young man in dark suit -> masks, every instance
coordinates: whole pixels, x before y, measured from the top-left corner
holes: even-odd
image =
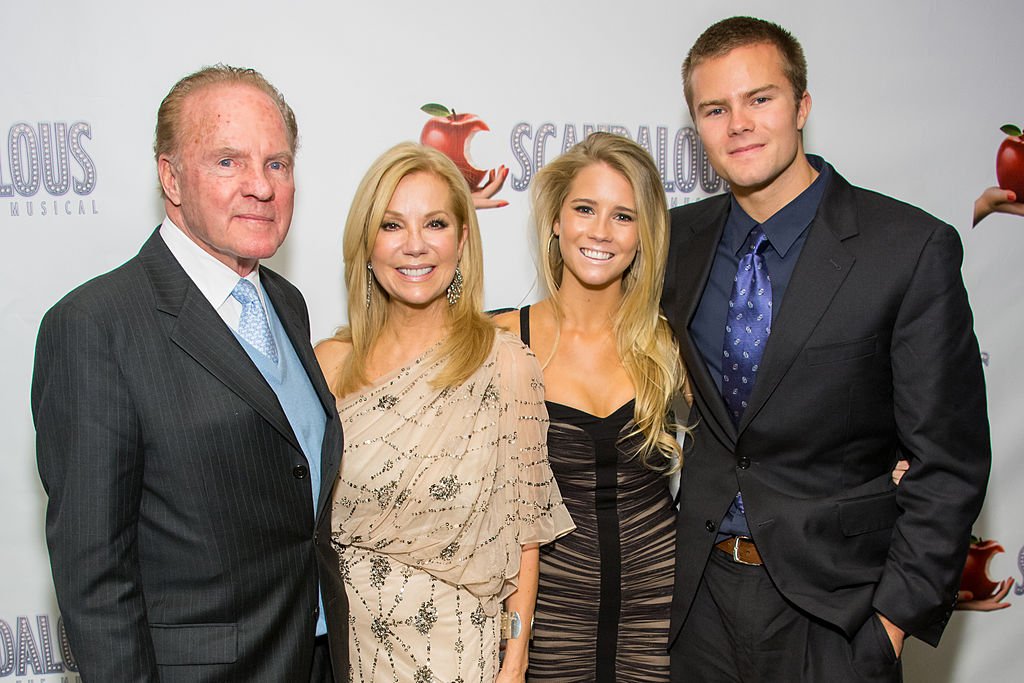
[[[907,634],[936,645],[952,609],[973,523],[981,507],[991,462],[982,367],[961,272],[962,250],[956,230],[913,207],[849,184],[822,158],[804,154],[802,132],[811,108],[803,49],[785,29],[762,20],[736,16],[711,26],[694,44],[683,66],[685,97],[709,159],[731,192],[674,210],[663,307],[679,339],[694,395],[690,424],[696,426],[681,477],[676,580],[670,641],[674,681],[896,681],[902,676],[899,658]],[[901,456],[911,465],[897,489],[889,474]]]
[[[287,235],[292,216],[297,128],[294,115],[280,93],[255,70],[218,66],[204,69],[176,83],[159,108],[155,148],[167,217],[134,259],[72,291],[45,315],[39,333],[32,389],[39,471],[48,495],[46,530],[58,603],[83,681],[207,681],[326,682],[332,680],[320,595],[337,571],[317,571],[316,539],[328,542],[329,498],[343,449],[335,403],[311,352],[308,314],[301,294],[283,278],[258,263],[274,254]],[[348,646],[344,632],[331,645]]]

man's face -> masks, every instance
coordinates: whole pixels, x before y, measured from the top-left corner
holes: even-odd
[[[782,186],[792,181],[797,161],[803,159],[801,132],[810,110],[810,96],[805,92],[797,103],[790,81],[783,70],[781,54],[773,44],[761,43],[737,48],[720,57],[701,62],[692,70],[691,81],[695,124],[711,163],[718,174],[729,182],[736,193],[755,192],[777,183]]]
[[[240,84],[220,84],[205,87],[189,95],[182,105],[179,148],[173,158],[164,156],[159,159],[158,170],[166,197],[168,216],[198,245],[241,275],[251,272],[258,260],[272,256],[286,237],[292,216],[294,196],[293,157],[284,121],[277,107],[266,94],[251,86]]]

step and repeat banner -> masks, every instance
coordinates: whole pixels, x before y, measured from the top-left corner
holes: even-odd
[[[826,3],[803,0],[740,2],[701,0],[682,2],[579,0],[482,3],[476,1],[355,3],[182,0],[169,4],[115,2],[4,2],[4,68],[0,74],[0,229],[5,249],[0,258],[0,350],[6,367],[0,389],[0,521],[0,682],[69,683],[79,680],[53,595],[43,529],[45,499],[36,470],[29,392],[35,335],[42,314],[69,289],[133,256],[163,216],[151,146],[157,106],[175,80],[201,66],[220,62],[258,68],[283,92],[297,113],[300,131],[295,215],[289,240],[269,264],[297,284],[307,297],[315,340],[328,336],[345,320],[340,233],[356,184],[371,161],[391,144],[430,133],[451,155],[484,172],[509,168],[508,180],[495,198],[505,205],[481,212],[488,308],[518,306],[539,299],[527,192],[538,169],[594,129],[629,136],[649,149],[662,175],[668,204],[690,203],[724,190],[705,157],[682,98],[680,64],[692,42],[709,23],[733,14],[757,14],[790,28],[806,49],[813,106],[805,136],[806,149],[826,157],[849,181],[910,201],[957,227],[965,246],[964,276],[971,296],[988,384],[995,461],[989,495],[975,534],[991,541],[978,551],[979,564],[993,579],[1024,578],[1024,397],[1017,388],[1024,383],[1024,218],[996,213],[971,229],[973,201],[996,180],[996,157],[1006,123],[1024,124],[1024,51],[1017,0]],[[1024,591],[1016,585],[1007,596],[1010,608],[991,613],[956,613],[938,651],[914,641],[905,654],[908,682],[1018,681],[1024,661],[1017,649],[1024,636]],[[437,102],[460,115],[444,126],[419,108]]]

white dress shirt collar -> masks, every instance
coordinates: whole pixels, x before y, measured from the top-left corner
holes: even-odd
[[[237,273],[198,245],[165,215],[159,231],[161,237],[175,258],[206,299],[232,329],[237,330],[241,312],[241,304],[230,295],[240,278]],[[258,264],[245,278],[254,284],[264,309],[267,305],[260,284]]]

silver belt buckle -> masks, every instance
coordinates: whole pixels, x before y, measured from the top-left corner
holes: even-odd
[[[750,537],[744,536],[735,536],[733,539],[733,560],[737,563],[749,566],[761,566],[757,563],[744,561],[740,558],[739,551],[739,545],[741,540],[744,540],[752,542]]]

